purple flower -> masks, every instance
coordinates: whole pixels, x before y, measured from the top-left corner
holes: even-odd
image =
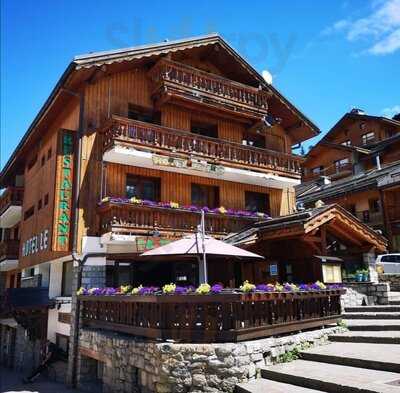
[[[266,292],[273,292],[275,289],[274,285],[270,284],[259,284],[256,286],[256,290]]]
[[[309,288],[311,290],[319,290],[321,289],[318,284],[314,283],[310,285]]]
[[[141,287],[139,290],[138,294],[141,295],[151,295],[158,291],[158,289],[160,288],[151,286],[149,287]]]
[[[294,290],[293,289],[291,285],[287,283],[285,283],[283,289],[284,287],[284,291],[290,292]]]
[[[145,206],[155,207],[159,204],[157,202],[149,200],[144,199],[143,201],[142,199],[142,204]]]
[[[174,293],[179,295],[183,295],[187,293],[188,289],[187,287],[180,286],[176,286],[175,291]]]
[[[299,286],[299,290],[302,291],[308,291],[310,290],[310,286],[306,284],[300,284]]]
[[[211,293],[216,294],[218,294],[222,292],[223,288],[224,287],[220,284],[216,284],[212,285],[211,289]]]
[[[331,285],[327,285],[327,289],[341,289],[343,288],[343,284],[329,284]]]
[[[199,209],[202,210],[206,213],[208,213],[213,212],[211,211],[216,209],[210,209],[209,207],[205,206],[204,206],[201,208]]]

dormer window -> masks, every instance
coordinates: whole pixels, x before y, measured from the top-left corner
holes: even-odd
[[[366,133],[361,136],[363,146],[374,141],[375,139],[375,133],[373,132],[370,132]]]

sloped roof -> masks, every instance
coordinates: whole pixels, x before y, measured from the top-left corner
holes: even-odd
[[[301,120],[316,136],[319,132],[318,127],[298,109],[290,102],[273,86],[266,83],[262,76],[231,46],[217,33],[159,43],[139,46],[115,50],[95,52],[77,56],[73,59],[64,72],[25,134],[2,170],[0,174],[0,188],[3,183],[5,176],[14,163],[20,149],[25,146],[31,136],[39,123],[49,111],[49,109],[55,101],[62,94],[68,95],[68,83],[72,83],[73,75],[77,72],[87,70],[93,67],[99,67],[108,64],[128,62],[137,59],[154,56],[159,56],[163,54],[204,46],[218,44],[238,62],[248,73],[252,75],[264,89],[270,91],[275,102],[282,106],[284,111],[288,111],[301,119]]]
[[[308,185],[304,184],[295,187],[296,191],[296,196],[298,201],[307,204],[316,201],[320,199],[331,198],[339,196],[348,192],[361,191],[365,189],[369,189],[372,187],[377,187],[379,179],[393,171],[400,168],[400,162],[394,162],[380,169],[374,169],[338,180],[328,184],[318,184],[314,182]]]
[[[234,245],[242,245],[251,244],[268,235],[271,239],[278,240],[285,237],[285,233],[291,235],[290,230],[295,227],[300,228],[304,234],[311,232],[320,226],[327,223],[332,223],[336,224],[340,221],[342,225],[347,225],[349,229],[360,238],[376,247],[381,251],[385,250],[387,246],[387,240],[381,235],[355,217],[338,204],[330,204],[284,216],[279,217],[256,223],[240,232],[231,235],[224,239],[227,242]]]

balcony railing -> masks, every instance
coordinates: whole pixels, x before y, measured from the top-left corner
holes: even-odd
[[[364,223],[373,225],[376,224],[383,224],[383,217],[382,212],[378,211],[376,212],[368,210],[363,210],[365,211],[356,211],[356,214],[355,214],[358,219]]]
[[[321,170],[317,173],[316,173],[309,171],[304,175],[304,181],[308,181],[316,179],[322,176],[328,176],[334,179],[342,177],[349,175],[351,175],[353,170],[353,164],[351,163],[346,163],[348,164],[343,164],[339,166],[335,166],[335,165],[329,167]]]
[[[134,120],[113,116],[106,124],[102,130],[104,134],[104,151],[110,149],[117,143],[127,144],[137,148],[165,154],[183,155],[189,157],[194,155],[218,164],[266,172],[275,172],[294,177],[300,177],[302,158],[297,156],[251,146],[247,146],[236,143],[203,136]]]
[[[186,342],[234,342],[264,337],[321,326],[336,322],[341,318],[340,296],[343,290],[327,290],[317,292],[241,294],[237,293],[213,295],[161,295],[131,296],[79,296],[82,303],[82,318],[84,326],[121,332],[154,339],[166,340],[171,339]]]
[[[20,206],[22,205],[24,189],[21,187],[8,187],[0,197],[0,215],[1,215],[11,206]]]
[[[165,59],[163,59],[156,64],[149,72],[149,76],[156,83],[156,88],[154,94],[155,97],[165,94],[176,95],[187,99],[196,100],[206,104],[218,105],[221,109],[226,109],[235,112],[239,111],[248,113],[259,117],[267,113],[268,105],[267,101],[270,94],[266,91],[230,80],[217,75],[206,72],[184,64]]]
[[[145,234],[156,229],[163,232],[186,233],[196,231],[200,221],[200,212],[191,211],[172,208],[164,208],[122,203],[108,202],[101,204],[98,209],[100,215],[101,233],[113,232],[120,234],[126,233]],[[207,233],[212,233],[216,235],[225,235],[232,232],[236,232],[258,219],[254,217],[245,217],[231,216],[224,214],[207,213],[205,216],[205,225]]]
[[[0,261],[2,261],[8,259],[13,260],[18,259],[19,253],[19,240],[5,240],[1,242],[0,243]]]

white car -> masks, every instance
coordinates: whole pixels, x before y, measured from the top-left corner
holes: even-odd
[[[400,274],[400,253],[397,253],[393,254],[387,254],[379,255],[376,260],[376,268],[378,272],[383,273],[387,273]]]

